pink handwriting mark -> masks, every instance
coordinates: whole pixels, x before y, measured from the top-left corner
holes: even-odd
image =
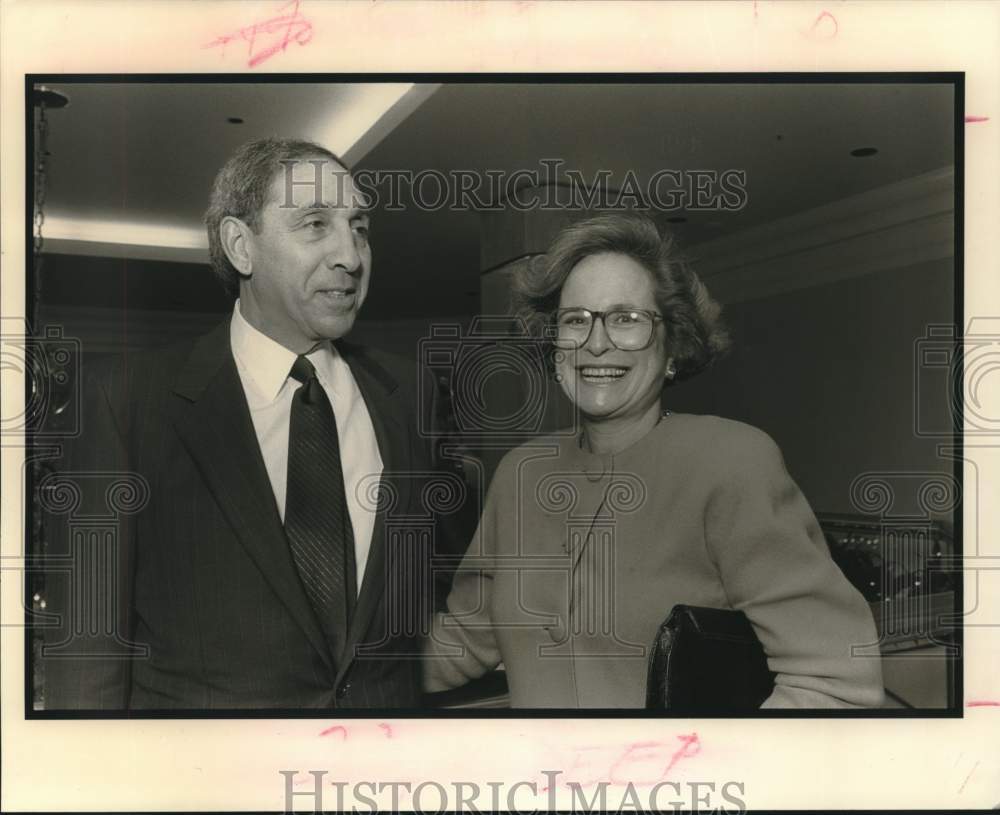
[[[989,121],[989,117],[983,116],[966,115],[963,120],[967,123],[973,123]]]
[[[974,701],[970,701],[967,703],[967,707],[1000,707],[1000,701],[988,700],[976,700]]]
[[[299,13],[299,0],[290,0],[279,8],[279,16],[244,27],[232,34],[221,35],[204,47],[226,46],[230,41],[241,39],[247,42],[248,54],[248,67],[255,67],[279,52],[285,51],[292,42],[305,46],[312,38],[313,30],[312,24]]]
[[[823,10],[816,18],[811,27],[807,35],[816,39],[833,39],[839,33],[839,25],[835,17],[830,12]],[[832,31],[830,26],[832,23]]]
[[[653,773],[644,778],[631,779],[635,786],[654,784],[667,777],[680,760],[692,757],[700,752],[701,746],[697,733],[676,736],[683,744],[672,753],[667,764],[663,765],[659,759],[659,748],[663,746],[662,742],[635,742],[629,745],[626,752],[612,767],[609,773],[609,779],[612,784],[623,785],[628,783],[630,777],[620,778],[621,769],[628,767],[645,766],[648,772]]]
[[[322,730],[319,734],[320,738],[336,734],[340,736],[342,741],[347,741],[349,734],[347,727],[340,725],[334,725]],[[387,723],[379,723],[378,726],[385,737],[390,739],[394,737],[394,732],[392,726]]]
[[[603,780],[615,785],[648,786],[668,777],[680,762],[698,755],[702,748],[698,733],[676,735],[677,743],[657,740],[632,742],[622,745],[578,746],[574,748],[572,764],[565,771],[560,768],[561,784],[574,784],[584,788],[592,786]],[[318,732],[320,737],[339,735],[342,741],[348,740],[349,732],[347,727],[337,724]],[[394,738],[393,726],[385,722],[376,724],[386,738]],[[550,788],[546,785],[539,788],[544,793]],[[297,779],[296,784],[305,783]]]
[[[650,786],[669,776],[679,762],[697,755],[702,750],[697,732],[677,736],[679,747],[663,741],[644,741],[632,742],[615,749],[613,754],[608,756],[608,745],[592,746],[579,746],[574,749],[571,765],[561,772],[560,784],[567,788],[572,784],[581,788],[588,788],[603,781],[614,786],[623,786],[630,783],[634,786]],[[549,785],[539,787],[541,792],[548,791]]]

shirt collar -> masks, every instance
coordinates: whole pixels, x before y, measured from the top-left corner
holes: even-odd
[[[297,355],[253,326],[242,316],[239,300],[236,300],[231,325],[231,342],[234,356],[249,376],[260,396],[268,401],[275,400],[288,377]],[[320,383],[330,389],[334,383],[335,359],[336,352],[329,341],[324,341],[305,356],[314,364]]]

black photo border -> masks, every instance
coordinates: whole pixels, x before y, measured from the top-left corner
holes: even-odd
[[[955,362],[952,407],[964,417],[963,373],[964,297],[965,72],[881,72],[571,73],[314,73],[210,74],[206,73],[132,74],[36,73],[24,75],[25,113],[25,234],[26,260],[25,313],[30,321],[30,304],[35,285],[33,227],[35,142],[33,92],[36,85],[113,84],[260,84],[347,83],[550,84],[736,84],[759,85],[784,84],[838,85],[849,84],[951,84],[954,96],[954,290]],[[647,710],[569,709],[447,709],[429,708],[313,709],[289,708],[201,710],[47,711],[33,709],[34,656],[31,636],[24,636],[25,720],[204,719],[477,719],[679,719],[688,717]],[[964,626],[960,623],[964,600],[962,561],[964,553],[963,520],[963,433],[955,427],[949,448],[954,450],[953,476],[959,488],[954,511],[954,542],[958,579],[955,590],[955,619],[953,669],[953,706],[944,709],[770,710],[741,715],[723,714],[707,715],[700,718],[763,719],[931,719],[964,717]],[[25,466],[25,481],[23,542],[26,566],[22,587],[25,599],[30,597],[30,577],[46,565],[34,552],[30,538],[34,522],[32,468]],[[35,446],[33,438],[25,432],[25,461],[30,463]],[[31,375],[25,377],[25,405],[32,397]],[[24,605],[26,633],[32,631],[31,611]]]

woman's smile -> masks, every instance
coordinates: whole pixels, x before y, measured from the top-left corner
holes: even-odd
[[[583,365],[576,368],[579,372],[581,381],[588,384],[597,385],[606,385],[616,383],[622,380],[628,373],[630,369],[626,367],[618,366],[609,366]]]

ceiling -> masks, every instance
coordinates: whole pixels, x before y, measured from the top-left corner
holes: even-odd
[[[487,171],[543,170],[540,159],[556,159],[588,180],[606,169],[615,188],[630,169],[643,182],[659,170],[740,170],[746,173],[746,205],[738,211],[675,211],[687,221],[673,227],[686,247],[954,163],[952,86],[929,84],[635,84],[458,84],[376,87],[377,102],[358,102],[372,85],[320,84],[175,84],[53,85],[70,95],[69,107],[49,113],[51,165],[48,206],[55,219],[170,226],[189,234],[198,232],[213,174],[241,142],[262,135],[302,135],[323,141],[352,160],[357,170],[468,170],[481,176]],[[473,313],[478,307],[481,215],[474,211],[424,210],[409,205],[402,211],[377,211],[373,220],[374,278],[366,315],[406,317]],[[875,146],[876,154],[858,159],[850,151]]]

